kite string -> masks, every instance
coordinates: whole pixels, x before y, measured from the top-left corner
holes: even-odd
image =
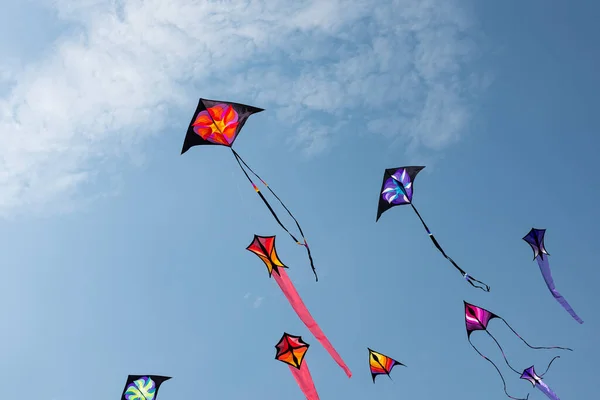
[[[245,175],[270,211],[278,223],[290,236],[297,244],[306,247],[307,253],[311,267],[317,282],[318,278],[316,271],[310,248],[304,235],[302,228],[297,220],[283,202],[269,186],[241,157],[232,147],[231,149],[238,164],[243,171]],[[244,168],[244,166],[258,179],[263,183],[263,184],[278,201],[294,221],[304,242],[302,243],[289,231],[279,219],[275,212],[264,196],[252,180]]]
[[[547,349],[545,350],[558,349],[572,351],[574,351],[572,349],[563,347],[556,346],[548,347],[540,347],[532,346],[519,335],[503,318],[500,317],[499,317],[516,336],[530,348],[535,349]]]
[[[306,242],[302,229],[299,223],[288,208],[287,208],[283,202],[270,187],[257,173],[253,171],[253,170],[241,157],[232,147],[232,150],[237,160],[239,160],[238,163],[241,161],[246,168],[258,179],[262,182],[262,183],[271,193],[279,202],[286,211],[294,221],[304,241]],[[302,245],[298,240],[294,238],[298,244]]]
[[[511,365],[508,361],[503,349],[499,343],[493,335],[486,329],[485,330],[485,331],[494,341],[500,350],[507,365],[512,371],[518,374],[520,374],[521,373],[514,368]]]
[[[240,160],[233,149],[231,150],[233,151],[239,166],[248,180],[250,182],[257,193],[261,198],[279,225],[291,236],[294,241],[299,242],[294,236],[283,224],[278,217],[273,209],[260,190],[252,180],[240,162]]]
[[[544,376],[548,371],[551,365],[554,361],[555,360],[558,358],[560,358],[560,356],[555,356],[549,363],[545,371],[540,376],[539,374],[540,378]]]
[[[528,400],[529,395],[528,393],[525,399],[521,398],[517,398],[512,396],[508,394],[505,380],[499,369],[496,365],[495,363],[485,356],[474,346],[470,340],[470,338],[468,338],[469,343],[478,354],[493,365],[499,375],[500,376],[503,383],[504,391],[506,395],[510,398],[514,400]]]

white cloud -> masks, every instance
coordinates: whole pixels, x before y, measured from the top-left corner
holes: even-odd
[[[336,132],[352,118],[367,117],[363,129],[397,140],[410,140],[413,145],[438,149],[457,139],[469,122],[469,100],[473,90],[473,72],[468,69],[476,47],[472,38],[471,19],[455,0],[259,0],[52,0],[47,6],[56,8],[58,15],[76,26],[69,37],[60,37],[45,59],[17,70],[9,65],[0,67],[0,80],[13,82],[9,92],[0,92],[0,214],[17,211],[24,206],[38,208],[62,203],[76,194],[80,186],[109,172],[101,162],[132,154],[135,144],[166,127],[170,109],[180,110],[201,96],[235,101],[254,99],[251,104],[264,107],[280,118],[290,117],[297,132],[289,141],[309,154],[316,154],[331,146]],[[319,111],[328,115],[331,122],[327,127],[309,124],[311,113]]]
[[[254,299],[252,303],[252,307],[255,308],[259,308],[261,305],[264,299],[264,297],[263,296],[253,295],[253,294],[249,292],[244,295],[244,300],[251,300],[251,297],[255,298]]]
[[[262,303],[264,299],[264,297],[257,297],[254,302],[253,304],[253,308],[259,308]]]

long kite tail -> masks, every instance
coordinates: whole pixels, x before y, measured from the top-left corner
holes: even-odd
[[[574,351],[570,348],[568,348],[556,346],[532,346],[515,331],[502,317],[497,317],[502,320],[511,331],[524,343],[530,348],[533,349],[542,349],[546,350],[559,349],[561,350]]]
[[[430,230],[426,224],[418,211],[414,205],[411,202],[410,204],[412,208],[418,217],[428,234],[430,238],[434,245],[445,258],[462,274],[466,281],[474,287],[488,292],[490,291],[490,287],[486,284],[482,282],[467,274],[452,258],[447,255]]]
[[[345,372],[348,377],[353,376],[350,370],[323,332],[312,316],[303,302],[288,276],[286,272],[283,268],[279,268],[277,273],[272,275],[280,287],[282,291],[292,307],[300,318],[315,337],[323,346],[336,362]]]
[[[524,398],[517,398],[512,396],[508,394],[505,380],[499,369],[496,365],[495,363],[485,356],[474,346],[470,340],[470,338],[468,338],[469,343],[478,354],[494,366],[503,383],[504,393],[505,391],[506,396],[514,400],[528,400],[529,394]]]
[[[231,150],[239,166],[243,170],[244,174],[273,216],[276,221],[288,234],[297,244],[305,247],[314,276],[318,282],[318,278],[309,246],[299,223],[288,208],[287,208],[283,202],[263,179],[256,173],[248,165],[232,147]],[[279,202],[294,221],[302,237],[303,243],[298,240],[285,226],[281,221],[270,204],[259,189],[252,180],[244,167],[244,166],[264,185]]]
[[[551,390],[546,383],[542,381],[538,381],[536,385],[537,388],[549,398],[553,400],[560,400],[556,393]]]
[[[540,254],[536,259],[541,272],[547,286],[553,296],[562,306],[578,323],[583,324],[583,320],[579,317],[567,301],[556,289],[552,276],[547,256]]]
[[[304,394],[307,400],[319,400],[319,397],[315,387],[314,382],[311,375],[307,364],[305,360],[301,363],[300,370],[290,365],[289,368],[294,378]]]

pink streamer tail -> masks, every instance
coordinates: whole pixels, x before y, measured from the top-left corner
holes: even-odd
[[[284,269],[285,268],[278,268],[279,276],[276,271],[272,276],[273,276],[291,305],[299,317],[310,331],[332,357],[341,368],[345,371],[346,375],[350,378],[352,374],[350,370],[341,357],[337,352],[314,319],[303,302]]]
[[[306,361],[303,361],[299,369],[289,365],[290,370],[296,381],[299,386],[306,397],[307,400],[320,400],[317,392],[311,375],[307,365]]]

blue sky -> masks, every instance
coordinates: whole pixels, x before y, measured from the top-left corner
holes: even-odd
[[[160,388],[159,400],[191,398],[303,399],[287,367],[274,360],[274,346],[284,331],[302,336],[311,346],[306,358],[321,399],[504,399],[501,382],[494,370],[469,347],[464,328],[463,299],[503,316],[530,344],[568,346],[575,352],[531,351],[497,321],[490,325],[516,367],[544,366],[555,355],[561,355],[545,379],[562,399],[593,398],[599,351],[597,341],[600,274],[593,249],[600,213],[595,204],[598,194],[598,93],[597,6],[589,2],[548,6],[547,2],[353,1],[352,7],[337,1],[139,1],[25,2],[9,0],[0,16],[0,248],[4,269],[0,292],[3,328],[0,332],[1,398],[13,400],[32,388],[49,400],[118,399],[127,375],[150,373],[174,377]],[[303,224],[321,280],[315,283],[303,251],[276,225],[225,148],[195,148],[179,156],[187,125],[199,96],[248,103],[268,110],[250,118],[236,144],[237,150],[276,191]],[[415,182],[415,204],[450,256],[477,278],[491,285],[491,294],[472,289],[434,249],[413,212],[398,206],[374,222],[383,169],[403,165],[427,165]],[[245,250],[254,234],[277,235],[277,249],[306,305],[354,373],[350,381],[303,326],[258,258]],[[533,227],[548,228],[546,242],[556,286],[585,321],[580,327],[549,294],[528,245],[520,239]],[[512,395],[541,399],[542,395],[504,366],[494,343],[483,335],[473,335],[473,342],[502,368]],[[374,386],[367,369],[367,346],[409,365],[393,371],[393,382],[380,377]]]

